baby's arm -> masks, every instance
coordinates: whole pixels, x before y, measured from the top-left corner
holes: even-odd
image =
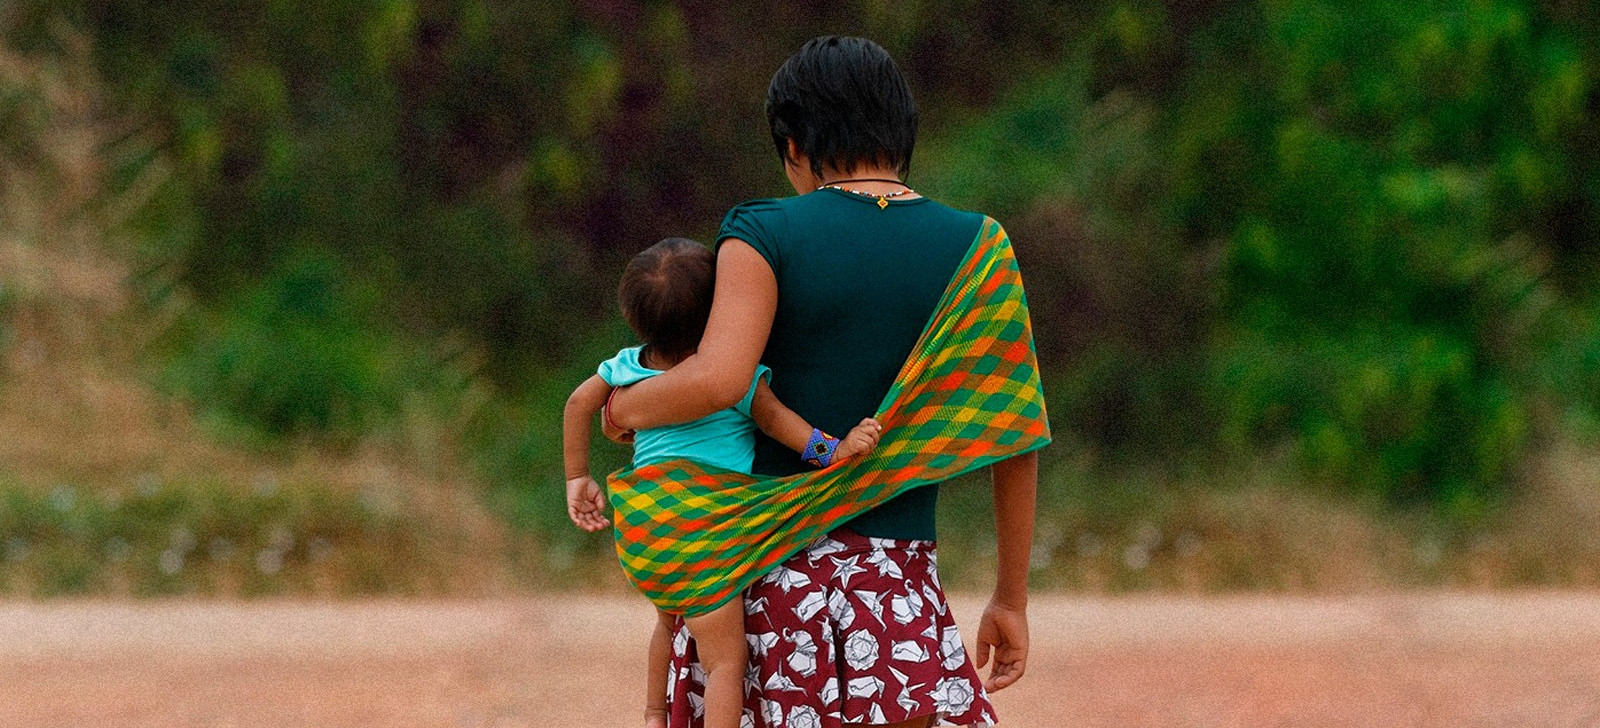
[[[594,418],[604,405],[612,389],[599,375],[591,377],[578,386],[570,396],[565,407],[563,421],[563,453],[566,483],[568,515],[578,527],[593,533],[610,525],[604,514],[606,502],[600,485],[591,477],[589,469],[589,451]]]
[[[812,425],[777,399],[766,382],[762,380],[757,385],[751,404],[751,414],[758,427],[766,434],[792,450],[804,454],[809,443],[814,429]],[[839,462],[869,453],[875,448],[881,433],[881,426],[875,419],[866,418],[839,441],[830,462]]]

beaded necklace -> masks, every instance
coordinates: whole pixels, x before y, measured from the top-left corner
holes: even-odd
[[[845,179],[819,185],[816,189],[820,190],[825,188],[834,189],[861,196],[875,198],[880,209],[888,208],[888,199],[915,193],[908,185],[904,190],[891,193],[870,193],[840,186],[844,183],[875,182],[898,184],[905,187],[905,183],[897,179],[873,178],[861,178],[859,179]]]

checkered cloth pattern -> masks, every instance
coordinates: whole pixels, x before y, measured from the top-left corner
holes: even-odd
[[[1048,444],[1050,436],[1022,281],[1008,237],[997,222],[987,219],[878,411],[884,433],[874,453],[822,469],[776,479],[713,469],[688,460],[673,460],[617,472],[608,479],[618,555],[630,580],[661,609],[694,617],[720,607],[779,563],[835,527],[911,488],[943,481]]]

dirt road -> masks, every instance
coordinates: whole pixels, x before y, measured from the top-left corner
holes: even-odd
[[[642,647],[650,616],[642,600],[624,597],[551,597],[497,602],[217,603],[0,603],[0,727],[155,726],[254,727],[438,726],[452,728],[543,726],[637,727]],[[1038,598],[1031,609],[1036,652],[1025,681],[995,697],[1007,726],[1226,727],[1244,726],[1459,727],[1600,727],[1600,594],[1461,595],[1434,594],[1352,598]],[[981,603],[959,598],[955,603],[969,633]]]

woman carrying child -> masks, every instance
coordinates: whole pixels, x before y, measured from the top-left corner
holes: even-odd
[[[569,517],[581,528],[592,532],[608,527],[601,488],[590,473],[588,456],[593,420],[616,387],[632,385],[669,370],[696,352],[712,304],[715,257],[704,245],[682,238],[668,238],[639,253],[626,267],[619,288],[619,303],[625,320],[645,344],[625,349],[599,366],[598,372],[573,391],[564,414],[563,443]],[[633,439],[635,468],[681,458],[735,473],[750,473],[757,428],[819,468],[869,453],[877,443],[880,425],[872,418],[864,419],[838,442],[810,425],[776,399],[768,386],[771,370],[759,365],[743,397],[733,406],[688,422],[640,430]],[[684,620],[700,648],[705,690],[700,710],[707,728],[738,728],[741,715],[743,682],[747,664],[743,601],[735,599],[713,611]],[[647,658],[647,684],[653,703],[647,711],[646,728],[665,728],[668,667],[674,618],[660,611]],[[805,449],[818,440],[834,446],[820,453]]]
[[[876,411],[986,218],[921,197],[903,182],[915,143],[918,112],[896,64],[880,46],[859,38],[825,37],[809,41],[776,72],[768,92],[767,111],[773,142],[797,197],[743,203],[726,215],[718,241],[714,301],[697,351],[663,373],[614,392],[608,408],[612,434],[692,421],[741,402],[762,363],[779,373],[769,385],[775,396],[822,431],[847,431]],[[916,488],[864,513],[784,562],[744,593],[745,625],[752,669],[745,687],[745,718],[764,728],[838,728],[845,726],[993,725],[996,717],[985,693],[1008,687],[1024,673],[1028,649],[1026,571],[1032,536],[1037,460],[1031,452],[992,465],[999,560],[995,590],[979,624],[976,661],[969,660],[939,585],[934,550],[937,485]],[[688,630],[676,625],[666,707],[671,728],[703,726],[704,673]],[[782,442],[758,435],[752,471],[765,475],[788,475],[806,468]],[[993,660],[986,684],[976,671]]]

